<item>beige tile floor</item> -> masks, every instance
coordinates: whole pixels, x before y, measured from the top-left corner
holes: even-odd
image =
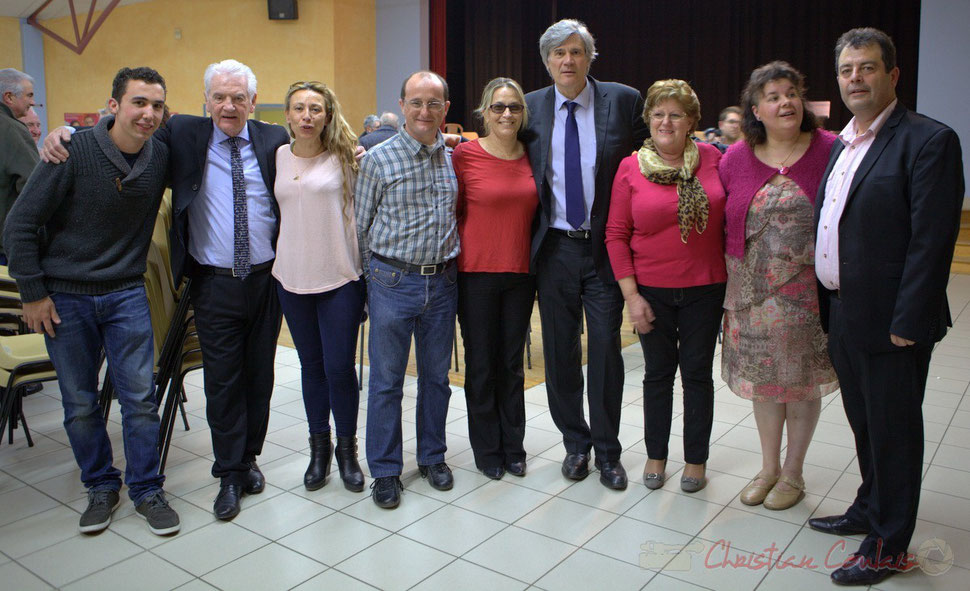
[[[529,476],[490,481],[475,471],[468,439],[462,390],[455,387],[448,419],[449,462],[455,469],[455,489],[437,492],[417,476],[414,433],[415,380],[406,380],[405,494],[397,511],[378,510],[365,493],[348,493],[335,478],[320,491],[306,492],[301,485],[308,450],[296,351],[281,346],[277,355],[277,381],[267,442],[260,462],[269,483],[264,494],[244,498],[242,514],[232,523],[216,522],[209,511],[218,487],[208,473],[212,457],[199,375],[190,376],[188,390],[191,431],[176,430],[165,487],[183,522],[181,534],[168,538],[154,537],[126,499],[107,532],[89,537],[77,534],[77,520],[87,501],[64,433],[56,383],[25,400],[25,408],[37,445],[29,449],[19,431],[13,445],[0,445],[0,588],[5,589],[414,589],[662,589],[816,589],[830,587],[827,566],[850,553],[860,539],[825,536],[806,527],[809,517],[842,512],[860,481],[851,436],[838,395],[827,397],[806,468],[807,497],[790,511],[776,512],[741,505],[737,495],[760,466],[758,439],[750,404],[733,396],[718,377],[709,487],[696,495],[685,495],[676,485],[683,462],[680,436],[672,436],[668,487],[650,492],[638,478],[645,462],[641,395],[642,357],[636,344],[624,350],[627,371],[621,434],[625,465],[633,477],[628,491],[608,491],[594,476],[576,484],[560,477],[561,439],[552,422],[542,385],[527,391]],[[956,326],[935,351],[924,407],[926,447],[922,502],[912,550],[939,545],[930,558],[952,557],[952,563],[929,562],[926,570],[946,571],[934,577],[921,570],[887,579],[878,589],[966,589],[970,574],[970,334],[970,276],[953,276],[949,289]],[[117,404],[109,424],[117,458],[123,458]],[[360,422],[363,426],[367,407],[362,400]]]

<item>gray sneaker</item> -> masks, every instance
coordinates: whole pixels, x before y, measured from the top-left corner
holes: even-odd
[[[106,529],[110,523],[112,514],[121,501],[118,491],[110,490],[89,490],[88,495],[88,506],[81,516],[79,523],[79,532],[84,533],[95,533]]]
[[[164,492],[160,489],[146,496],[136,507],[136,512],[147,520],[150,531],[157,535],[165,535],[177,533],[180,529],[180,521],[177,512],[171,508],[165,498]]]

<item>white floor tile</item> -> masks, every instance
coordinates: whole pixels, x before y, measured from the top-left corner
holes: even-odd
[[[504,480],[490,482],[465,495],[454,501],[455,505],[507,523],[513,523],[543,503],[549,500],[551,496],[528,488],[509,483]]]
[[[642,588],[656,573],[583,549],[579,549],[536,582],[535,586],[552,591],[587,591],[591,589],[629,590],[633,591]]]
[[[117,587],[120,581],[138,581],[137,588],[141,591],[164,591],[178,587],[194,579],[193,575],[162,559],[148,552],[143,552],[119,563],[99,571],[65,587],[65,591],[100,591]]]
[[[655,524],[692,536],[696,535],[719,513],[725,508],[721,505],[659,489],[650,493],[636,505],[626,512],[625,516],[649,523]]]
[[[734,550],[768,555],[771,547],[782,548],[786,547],[799,531],[799,526],[728,507],[715,517],[697,536],[714,543],[723,542],[729,544]]]
[[[294,553],[277,544],[269,544],[205,575],[204,580],[220,589],[258,589],[262,591],[286,590],[307,581],[327,568],[326,566],[299,554]]]
[[[251,552],[269,543],[269,540],[232,523],[218,522],[185,534],[181,534],[154,549],[153,553],[197,576],[210,572]]]
[[[84,577],[141,552],[141,547],[109,531],[105,531],[97,535],[89,536],[78,534],[71,538],[33,553],[20,559],[21,564],[36,574],[57,587],[62,587],[68,583]]]
[[[399,531],[399,534],[452,555],[459,556],[470,550],[506,527],[507,524],[455,506],[449,505],[443,507],[424,518]]]
[[[465,560],[492,570],[503,573],[522,582],[532,583],[544,575],[574,551],[577,547],[554,539],[512,526],[502,531],[463,556]]]
[[[580,546],[604,529],[619,516],[615,514],[564,499],[553,498],[518,520],[514,525],[573,545]]]
[[[341,513],[334,513],[280,539],[278,543],[326,565],[335,565],[391,535],[390,531],[375,526]]]
[[[464,591],[515,591],[525,589],[527,585],[496,572],[471,563],[464,560],[455,560],[411,589],[414,591],[435,591],[443,589],[460,589]]]
[[[397,535],[392,535],[351,557],[337,565],[338,570],[383,590],[394,591],[407,589],[435,573],[454,560],[451,556],[419,543]]]
[[[374,591],[376,588],[357,579],[351,577],[335,569],[330,569],[321,573],[302,584],[294,588],[293,591],[314,591],[336,589],[343,591]]]
[[[427,516],[444,505],[441,501],[423,495],[409,492],[406,487],[401,496],[401,502],[397,508],[390,510],[379,507],[373,503],[369,496],[341,510],[346,514],[391,531],[397,531]],[[420,485],[429,486],[423,481]]]
[[[14,558],[20,558],[47,547],[79,535],[78,530],[78,522],[80,515],[66,506],[60,505],[48,510],[14,522],[0,528],[0,552]]]
[[[658,570],[678,551],[691,540],[691,536],[653,524],[649,524],[627,517],[621,516],[591,540],[584,545],[586,549],[638,566]]]
[[[261,503],[242,511],[233,523],[269,539],[276,540],[325,517],[332,513],[332,509],[290,493],[284,492],[268,502]]]
[[[54,587],[39,578],[26,569],[13,562],[8,562],[0,566],[0,581],[3,581],[5,588],[14,589],[18,591],[29,591],[54,589]]]
[[[28,487],[21,487],[0,495],[0,506],[3,510],[0,514],[0,526],[49,510],[59,505],[57,501],[35,489]]]

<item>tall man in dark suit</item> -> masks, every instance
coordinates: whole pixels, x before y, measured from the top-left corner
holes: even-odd
[[[285,128],[247,119],[255,108],[257,80],[249,67],[232,59],[208,65],[204,77],[206,107],[212,118],[176,114],[152,138],[169,146],[174,215],[171,240],[173,276],[178,283],[184,274],[193,278],[190,295],[203,359],[207,418],[210,426],[215,460],[211,473],[220,480],[220,490],[214,502],[214,515],[221,520],[230,520],[239,513],[241,495],[262,493],[266,482],[256,463],[265,438],[274,378],[275,349],[281,323],[281,313],[270,271],[274,259],[279,213],[274,194],[276,149],[290,140]],[[64,127],[45,141],[44,160],[59,161],[68,157],[59,140],[69,138]]]
[[[562,433],[567,454],[561,470],[568,479],[581,480],[589,474],[590,451],[595,448],[601,483],[608,487],[621,490],[627,486],[627,475],[620,461],[621,448],[618,438],[623,382],[623,370],[619,332],[624,302],[607,257],[604,239],[612,182],[621,159],[640,147],[649,132],[642,118],[643,100],[637,90],[618,83],[600,82],[587,75],[596,54],[594,40],[584,24],[567,18],[550,26],[539,40],[540,54],[555,84],[526,95],[531,129],[537,134],[528,147],[540,199],[540,213],[532,244],[531,263],[536,274],[542,329],[547,391],[553,420]],[[580,329],[585,309],[588,346],[588,383],[589,425],[583,415],[583,384]]]
[[[843,33],[836,45],[836,67],[842,99],[854,116],[834,145],[816,207],[817,228],[816,269],[820,286],[821,319],[829,335],[829,351],[840,381],[844,408],[854,436],[863,481],[852,504],[843,515],[810,519],[812,529],[840,535],[867,534],[858,551],[830,576],[836,584],[870,586],[907,567],[906,551],[915,527],[921,482],[924,440],[921,410],[932,348],[951,324],[945,291],[957,233],[964,190],[960,144],[951,128],[907,109],[896,100],[895,89],[899,74],[892,41],[884,32],[865,27]]]

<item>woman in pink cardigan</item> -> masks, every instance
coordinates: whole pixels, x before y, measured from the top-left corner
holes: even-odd
[[[820,326],[814,266],[813,214],[815,198],[835,135],[820,129],[812,113],[804,109],[804,76],[788,64],[777,60],[754,70],[742,95],[744,141],[731,146],[720,163],[719,170],[728,198],[726,212],[726,256],[728,276],[725,304],[722,375],[733,393],[752,401],[763,454],[763,468],[741,493],[741,503],[779,510],[793,506],[804,496],[803,463],[820,414],[820,398],[839,387],[827,353],[827,339]],[[780,460],[781,434],[787,422],[788,441],[784,466]]]

